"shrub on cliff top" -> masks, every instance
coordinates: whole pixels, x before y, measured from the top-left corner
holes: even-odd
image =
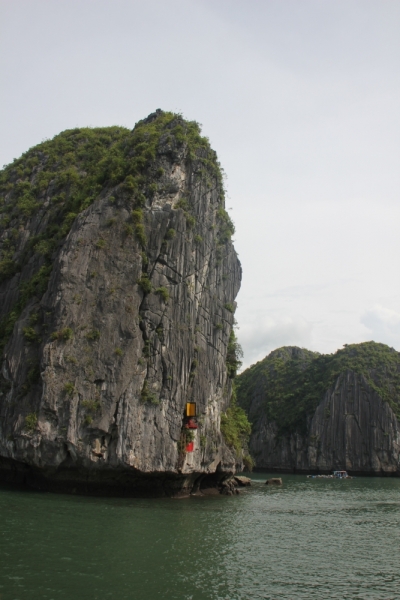
[[[94,400],[90,399],[92,400],[83,400],[81,403],[82,407],[86,409],[89,412],[95,413],[96,412],[101,408],[101,404],[100,401]]]
[[[90,341],[95,341],[99,339],[101,334],[100,335],[100,331],[97,329],[92,329],[85,335],[86,339],[87,339]]]
[[[217,219],[219,226],[219,240],[220,244],[226,244],[231,238],[235,232],[235,228],[233,223],[229,215],[226,210],[220,207],[217,212]]]
[[[66,341],[72,339],[73,335],[73,331],[71,328],[67,327],[63,329],[55,332],[54,331],[51,335],[51,340]]]
[[[66,382],[64,386],[64,391],[67,395],[72,396],[74,395],[75,391],[75,387],[73,383],[71,382]]]
[[[33,432],[37,426],[38,418],[36,414],[37,413],[29,413],[25,418],[25,430],[29,432]]]
[[[160,401],[159,400],[157,396],[149,389],[148,381],[146,380],[145,380],[141,391],[140,398],[141,403],[147,403],[155,405],[158,405]]]
[[[156,294],[160,295],[163,299],[164,303],[167,303],[169,299],[169,292],[167,288],[163,286],[158,288],[155,291]]]
[[[138,281],[138,284],[144,293],[150,293],[152,290],[152,286],[151,282],[146,274],[143,273]]]
[[[16,264],[12,259],[8,258],[4,258],[4,259],[0,261],[0,283],[8,279],[14,275],[17,272],[18,268]]]
[[[234,330],[232,328],[230,335],[227,348],[226,363],[229,378],[234,379],[236,376],[238,369],[241,367],[242,363],[240,359],[243,355],[243,351],[240,345],[237,340]]]
[[[144,224],[143,223],[143,211],[140,207],[132,211],[132,219],[135,226],[135,231],[136,237],[143,250],[146,247],[147,241]]]

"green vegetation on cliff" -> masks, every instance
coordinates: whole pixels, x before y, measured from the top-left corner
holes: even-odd
[[[237,340],[236,335],[232,328],[228,342],[226,362],[228,372],[228,376],[232,379],[236,377],[238,370],[242,364],[241,359],[243,355],[243,352],[241,347]]]
[[[230,405],[225,414],[221,415],[221,431],[227,444],[234,449],[239,456],[243,448],[247,444],[251,431],[251,426],[245,412],[241,407],[237,405],[235,389],[233,389]]]
[[[235,383],[233,382],[232,389],[232,393],[229,407],[221,417],[221,431],[226,442],[235,452],[238,457],[242,458],[246,469],[251,471],[254,465],[254,461],[248,452],[248,443],[251,432],[251,425],[245,411],[237,402]],[[242,348],[237,340],[234,330],[232,329],[230,334],[227,351],[226,363],[229,377],[234,380],[236,376],[237,370],[242,364],[240,360],[243,354]]]
[[[186,121],[179,115],[168,112],[158,111],[136,125],[133,131],[121,127],[83,128],[68,130],[32,148],[0,172],[0,284],[17,275],[16,284],[18,288],[15,303],[0,323],[0,348],[4,347],[18,318],[29,300],[35,297],[40,299],[46,291],[56,253],[65,240],[77,216],[98,198],[109,195],[110,203],[122,198],[132,210],[132,225],[127,224],[127,235],[131,232],[144,250],[146,245],[146,238],[141,207],[150,205],[156,193],[167,193],[170,182],[163,179],[164,170],[155,159],[158,155],[183,156],[186,162],[211,185],[216,178],[221,200],[224,196],[222,172],[215,152],[211,149],[207,138],[201,136],[199,124]],[[225,243],[234,232],[233,224],[222,205],[218,210],[219,244]],[[189,206],[185,206],[186,219],[194,226],[195,222]],[[100,239],[96,245],[100,249],[104,247],[104,240]],[[29,235],[33,230],[37,234]]]
[[[381,398],[389,404],[400,420],[400,353],[383,344],[372,342],[359,344],[350,344],[333,354],[324,355],[298,348],[284,347],[274,351],[264,359],[252,366],[236,378],[238,403],[248,412],[253,398],[260,393],[265,397],[262,408],[269,420],[277,422],[280,434],[297,431],[304,433],[306,429],[307,417],[313,414],[324,394],[335,382],[341,374],[351,371],[364,376],[369,386],[377,392]],[[252,414],[252,419],[258,418]]]

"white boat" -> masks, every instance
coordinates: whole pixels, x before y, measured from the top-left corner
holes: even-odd
[[[334,470],[333,475],[335,478],[344,479],[349,479],[353,478],[349,476],[347,472],[348,471],[343,470],[341,471],[335,471]]]
[[[326,479],[335,479],[333,478],[342,479],[352,479],[352,477],[348,475],[347,471],[341,470],[339,471],[333,471],[333,474],[326,475],[322,474],[314,475],[307,475],[307,478],[311,478],[313,479],[317,478]]]

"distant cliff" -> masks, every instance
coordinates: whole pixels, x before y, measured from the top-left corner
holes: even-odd
[[[400,475],[400,353],[385,345],[370,342],[356,345],[349,345],[332,355],[322,355],[295,347],[284,347],[274,351],[263,360],[243,372],[237,379],[238,402],[246,411],[252,424],[250,447],[258,468],[291,472],[329,472],[334,469],[345,469],[354,474],[373,474]]]
[[[233,225],[225,209],[222,177],[217,157],[195,122],[188,122],[178,115],[158,111],[137,124],[133,131],[118,127],[69,130],[33,148],[0,173],[0,339],[3,354],[0,381],[0,468],[2,478],[62,489],[158,493],[188,492],[199,486],[218,482],[241,465],[241,453],[226,444],[220,430],[221,420],[229,406],[236,359],[232,355],[232,331],[236,297],[241,281],[241,267],[231,241]],[[197,402],[198,430],[186,430],[184,410],[187,401]],[[194,441],[194,452],[185,452],[189,442]]]

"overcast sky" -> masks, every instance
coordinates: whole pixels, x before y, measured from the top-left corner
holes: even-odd
[[[400,349],[400,116],[400,0],[0,0],[0,70],[1,76],[0,165],[8,163],[35,144],[70,127],[120,125],[130,127],[157,108],[181,112],[187,119],[200,121],[227,174],[228,208],[236,226],[235,245],[242,263],[243,279],[236,314],[246,367],[281,345],[298,345],[322,352],[333,352],[342,345],[374,339]]]

